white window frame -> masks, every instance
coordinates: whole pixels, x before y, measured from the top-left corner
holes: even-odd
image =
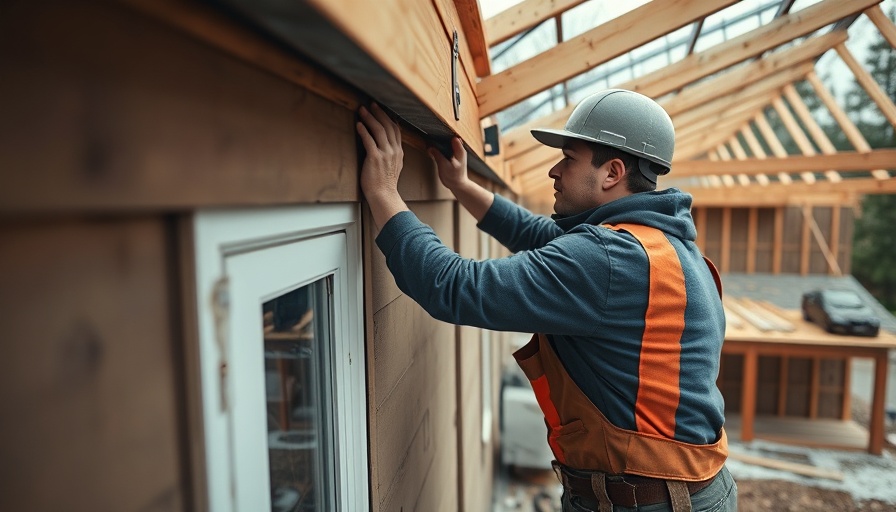
[[[228,372],[222,377],[221,365],[232,365],[233,343],[228,334],[232,321],[227,290],[231,285],[227,269],[228,258],[303,242],[338,233],[345,235],[331,239],[344,241],[344,259],[334,263],[327,275],[334,275],[333,315],[339,342],[333,346],[332,360],[334,408],[332,412],[334,432],[336,510],[369,510],[369,474],[365,353],[363,323],[363,284],[359,206],[355,204],[322,204],[265,209],[212,210],[197,212],[193,219],[202,404],[208,505],[211,510],[225,512],[256,512],[263,509],[256,506],[248,507],[240,470],[235,463],[236,454],[234,432],[233,400],[238,396],[239,377]],[[283,289],[294,288],[299,284],[286,282]],[[263,478],[269,480],[268,468],[264,467]],[[260,323],[260,304],[257,313]],[[263,392],[257,399],[264,400]]]

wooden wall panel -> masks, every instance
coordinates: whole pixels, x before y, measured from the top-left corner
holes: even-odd
[[[844,275],[851,274],[851,263],[853,239],[854,232],[855,212],[854,208],[841,208],[840,219],[840,240],[838,254],[838,261]]]
[[[782,243],[782,273],[800,273],[800,265],[802,232],[803,222],[801,208],[797,207],[789,207],[784,209],[784,227]]]
[[[373,510],[456,510],[458,501],[457,438],[455,419],[457,412],[455,326],[433,320],[412,299],[400,293],[392,300],[380,297],[380,309],[373,314],[372,367],[373,382],[371,409],[376,418],[372,460],[376,461],[370,477],[377,499]],[[419,201],[408,204],[421,220],[432,226],[439,237],[450,247],[454,247],[455,231],[453,209],[455,203],[448,201]],[[371,273],[385,277],[384,260],[371,256]],[[374,247],[368,247],[371,252],[379,250]]]
[[[358,200],[356,143],[352,112],[282,79],[238,61],[123,6],[100,2],[12,1],[0,6],[0,56],[5,72],[0,89],[0,199],[1,211],[137,209],[141,210],[209,205],[245,205],[329,201]]]
[[[759,208],[757,214],[757,226],[756,265],[756,272],[761,273],[771,273],[773,269],[774,229],[774,208]]]
[[[101,220],[53,220],[0,224],[0,299],[4,340],[0,360],[0,430],[5,438],[0,446],[4,492],[0,493],[0,510],[184,510],[189,491],[183,451],[181,390],[177,389],[181,350],[172,318],[174,296],[171,231],[162,219],[144,217]]]
[[[706,224],[703,230],[705,243],[704,251],[704,255],[716,264],[721,270],[722,251],[722,234],[723,228],[722,217],[722,208],[706,208]]]
[[[781,385],[780,383],[781,369],[781,358],[777,356],[759,356],[758,361],[758,372],[756,398],[756,414],[762,414],[773,415],[777,413],[778,407],[778,397]]]
[[[832,208],[828,206],[817,206],[812,208],[812,215],[821,233],[826,245],[830,248],[831,244],[831,228]],[[822,249],[813,236],[810,257],[809,274],[825,274],[829,273],[829,266]]]
[[[730,243],[729,272],[734,272],[741,273],[747,271],[747,257],[749,229],[749,209],[745,208],[731,208],[731,232]]]
[[[811,408],[810,391],[812,376],[812,359],[791,357],[787,360],[788,365],[787,376],[787,391],[785,415],[789,416],[804,417],[808,417]]]

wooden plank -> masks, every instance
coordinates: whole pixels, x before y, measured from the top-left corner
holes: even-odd
[[[809,219],[812,218],[812,207],[809,205],[805,205],[801,208],[802,214],[802,218],[800,244],[800,263],[799,267],[800,275],[804,276],[808,274],[809,268],[810,240],[810,224]]]
[[[851,384],[852,358],[847,356],[844,360],[844,372],[843,379],[844,385],[843,390],[841,410],[841,419],[845,421],[851,419],[851,405],[852,401]]]
[[[884,415],[886,387],[889,359],[887,351],[880,351],[875,358],[875,374],[869,424],[869,445],[868,450],[870,454],[879,455],[882,453],[884,433]]]
[[[805,476],[816,478],[822,478],[839,481],[843,481],[843,475],[841,472],[824,468],[819,468],[810,465],[753,455],[744,454],[736,452],[729,453],[729,458],[749,464],[768,468],[781,470]]]
[[[785,158],[780,157],[763,159],[733,160],[716,162],[704,161],[676,161],[673,167],[677,177],[686,176],[697,176],[711,174],[721,175],[742,173],[752,175],[761,173],[784,172],[791,173],[802,172],[823,171],[827,169],[836,169],[842,171],[856,171],[892,167],[896,161],[896,149],[877,149],[868,153],[848,152],[844,151],[833,155],[822,155],[804,156],[792,155]]]
[[[772,274],[781,274],[783,251],[784,212],[784,207],[779,206],[775,208],[774,221],[773,248],[773,253]]]
[[[896,129],[896,105],[893,101],[874,79],[867,70],[864,69],[852,55],[844,44],[839,44],[835,46],[836,52],[847,65],[859,83],[878,107],[880,111],[892,126]]]
[[[892,21],[888,18],[879,5],[874,6],[865,10],[864,13],[874,24],[878,29],[883,37],[887,40],[894,49],[896,49],[896,27]]]
[[[5,471],[0,503],[1,510],[185,510],[191,507],[192,483],[183,398],[182,333],[173,316],[179,305],[173,228],[162,218],[135,216],[125,219],[72,220],[59,218],[18,224],[9,218],[0,228],[0,301],[4,304],[0,399],[0,427],[4,436],[0,456],[13,470]]]
[[[486,41],[484,24],[479,4],[477,0],[454,0],[467,45],[472,55],[476,76],[483,77],[491,74],[491,64],[489,52],[489,45]]]
[[[724,274],[730,271],[731,247],[731,209],[727,207],[722,209],[722,225],[721,248],[720,272]]]
[[[747,248],[746,263],[746,273],[750,274],[755,273],[756,256],[758,221],[758,209],[754,207],[749,208]]]
[[[828,266],[829,273],[837,276],[841,276],[842,272],[837,262],[836,256],[829,247],[810,209],[803,208],[804,223],[807,223],[815,240],[822,252]]]
[[[480,115],[484,117],[493,114],[526,98],[586,71],[679,28],[718,11],[736,2],[736,0],[694,0],[684,3],[677,0],[655,0],[622,15],[499,73],[483,78],[478,87]]]
[[[722,43],[702,52],[690,55],[676,63],[618,86],[619,88],[635,90],[653,98],[657,98],[680,89],[686,85],[730,67],[744,60],[758,56],[798,37],[804,36],[850,15],[877,4],[882,0],[866,0],[846,2],[839,0],[825,0],[797,12],[780,17],[770,23]],[[516,128],[504,135],[510,153],[524,152],[533,143],[524,136],[533,127],[562,127],[574,107],[570,106]]]
[[[780,158],[789,156],[763,113],[761,113],[754,118],[754,122],[759,129],[764,139],[772,152],[773,155]],[[789,184],[793,181],[788,174],[781,171],[778,175],[779,181],[785,184]]]
[[[755,350],[748,348],[744,354],[743,371],[743,383],[741,403],[741,440],[745,442],[752,441],[755,436],[754,427],[756,400],[756,395],[758,364],[758,354]]]
[[[587,0],[526,0],[485,20],[485,33],[489,46],[497,45],[524,31],[536,26],[551,18],[559,16],[563,13],[585,2]]]
[[[839,262],[840,244],[841,211],[842,207],[839,203],[832,206],[832,213],[830,233],[831,233],[830,246],[830,251],[833,256],[835,266],[830,266],[830,273],[835,273],[834,268],[840,269]]]
[[[0,169],[0,210],[7,212],[137,210],[308,202],[358,201],[357,156],[352,112],[272,74],[243,63],[127,7],[107,3],[19,2],[3,4],[16,7],[0,17],[0,58],[8,75],[0,83]]]
[[[368,440],[368,455],[370,490],[370,503],[380,503],[380,485],[375,485],[373,476],[378,474],[378,450],[374,448],[379,446],[378,436],[377,401],[375,349],[377,344],[374,314],[379,309],[375,305],[375,294],[379,287],[375,282],[374,274],[378,269],[381,276],[384,269],[388,273],[382,253],[375,245],[375,223],[369,208],[366,204],[361,207],[362,235],[362,247],[364,317],[366,384]],[[397,289],[393,278],[392,285]]]
[[[820,357],[816,356],[812,360],[809,397],[809,413],[808,417],[811,419],[818,419],[818,413],[820,394],[820,367],[821,361]]]
[[[787,399],[789,378],[788,374],[789,370],[789,357],[786,355],[781,355],[780,358],[781,362],[779,379],[780,385],[777,403],[777,416],[785,416],[787,408]]]

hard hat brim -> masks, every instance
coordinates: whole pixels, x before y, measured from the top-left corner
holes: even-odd
[[[531,134],[541,143],[548,146],[556,148],[562,148],[568,139],[576,139],[588,142],[602,143],[595,139],[563,129],[552,129],[544,128],[542,129],[532,129]]]

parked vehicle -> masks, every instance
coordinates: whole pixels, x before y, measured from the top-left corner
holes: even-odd
[[[801,307],[804,319],[819,325],[830,333],[866,336],[878,336],[880,322],[870,307],[857,293],[847,290],[833,290],[829,289],[808,292],[803,294]]]

